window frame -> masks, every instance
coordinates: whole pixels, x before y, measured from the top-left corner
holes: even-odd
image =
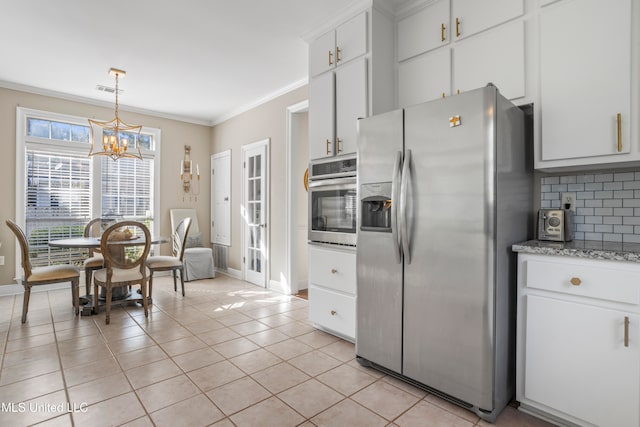
[[[89,153],[90,143],[59,140],[55,140],[27,135],[27,127],[28,119],[39,119],[88,126],[88,118],[21,107],[16,107],[16,184],[15,193],[16,212],[15,221],[24,231],[26,223],[26,199],[27,179],[26,175],[27,165],[27,158],[26,154],[28,146],[39,147],[52,153],[68,154]],[[160,227],[160,175],[161,153],[161,129],[142,126],[141,133],[153,135],[154,150],[141,149],[143,159],[153,159],[153,178],[152,183],[153,211],[151,216],[153,220],[152,235],[159,235]],[[91,214],[92,218],[101,216],[102,207],[101,200],[102,156],[92,156],[91,161],[92,167],[91,178],[94,184],[91,189]],[[101,129],[95,129],[94,141],[102,141]],[[20,256],[16,256],[15,265],[17,272],[22,270]],[[20,253],[18,244],[16,240],[16,254]]]

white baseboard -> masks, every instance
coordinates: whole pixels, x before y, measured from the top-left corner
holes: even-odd
[[[242,280],[242,274],[241,270],[231,269],[233,268],[222,269],[216,268],[215,270],[216,272],[239,280]]]

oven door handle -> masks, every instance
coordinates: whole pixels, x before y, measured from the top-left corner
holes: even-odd
[[[402,262],[402,244],[401,235],[399,231],[398,213],[399,197],[399,189],[401,178],[400,174],[402,166],[402,151],[397,151],[394,163],[391,192],[391,228],[395,259],[398,264]]]
[[[314,180],[309,180],[308,184],[309,188],[322,187],[334,186],[343,185],[351,185],[355,186],[358,179],[354,176],[350,177],[334,178],[330,179]]]

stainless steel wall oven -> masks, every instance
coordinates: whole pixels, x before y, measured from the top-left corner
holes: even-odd
[[[308,240],[318,242],[354,246],[356,245],[357,217],[357,201],[356,154],[311,161],[309,168],[309,225]]]

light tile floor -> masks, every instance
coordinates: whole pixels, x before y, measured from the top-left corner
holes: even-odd
[[[354,360],[354,345],[315,329],[308,321],[307,301],[270,292],[244,282],[223,276],[186,284],[186,298],[173,291],[172,281],[167,276],[157,278],[154,284],[154,303],[148,318],[144,317],[142,308],[134,305],[112,309],[111,325],[105,325],[104,313],[89,317],[74,317],[70,305],[70,289],[37,292],[32,295],[27,324],[20,324],[22,296],[0,297],[0,342],[2,346],[0,378],[0,426],[38,425],[45,426],[179,426],[373,426],[489,426],[472,413],[377,371],[362,367]],[[498,419],[496,426],[545,426],[550,425],[508,406]]]

